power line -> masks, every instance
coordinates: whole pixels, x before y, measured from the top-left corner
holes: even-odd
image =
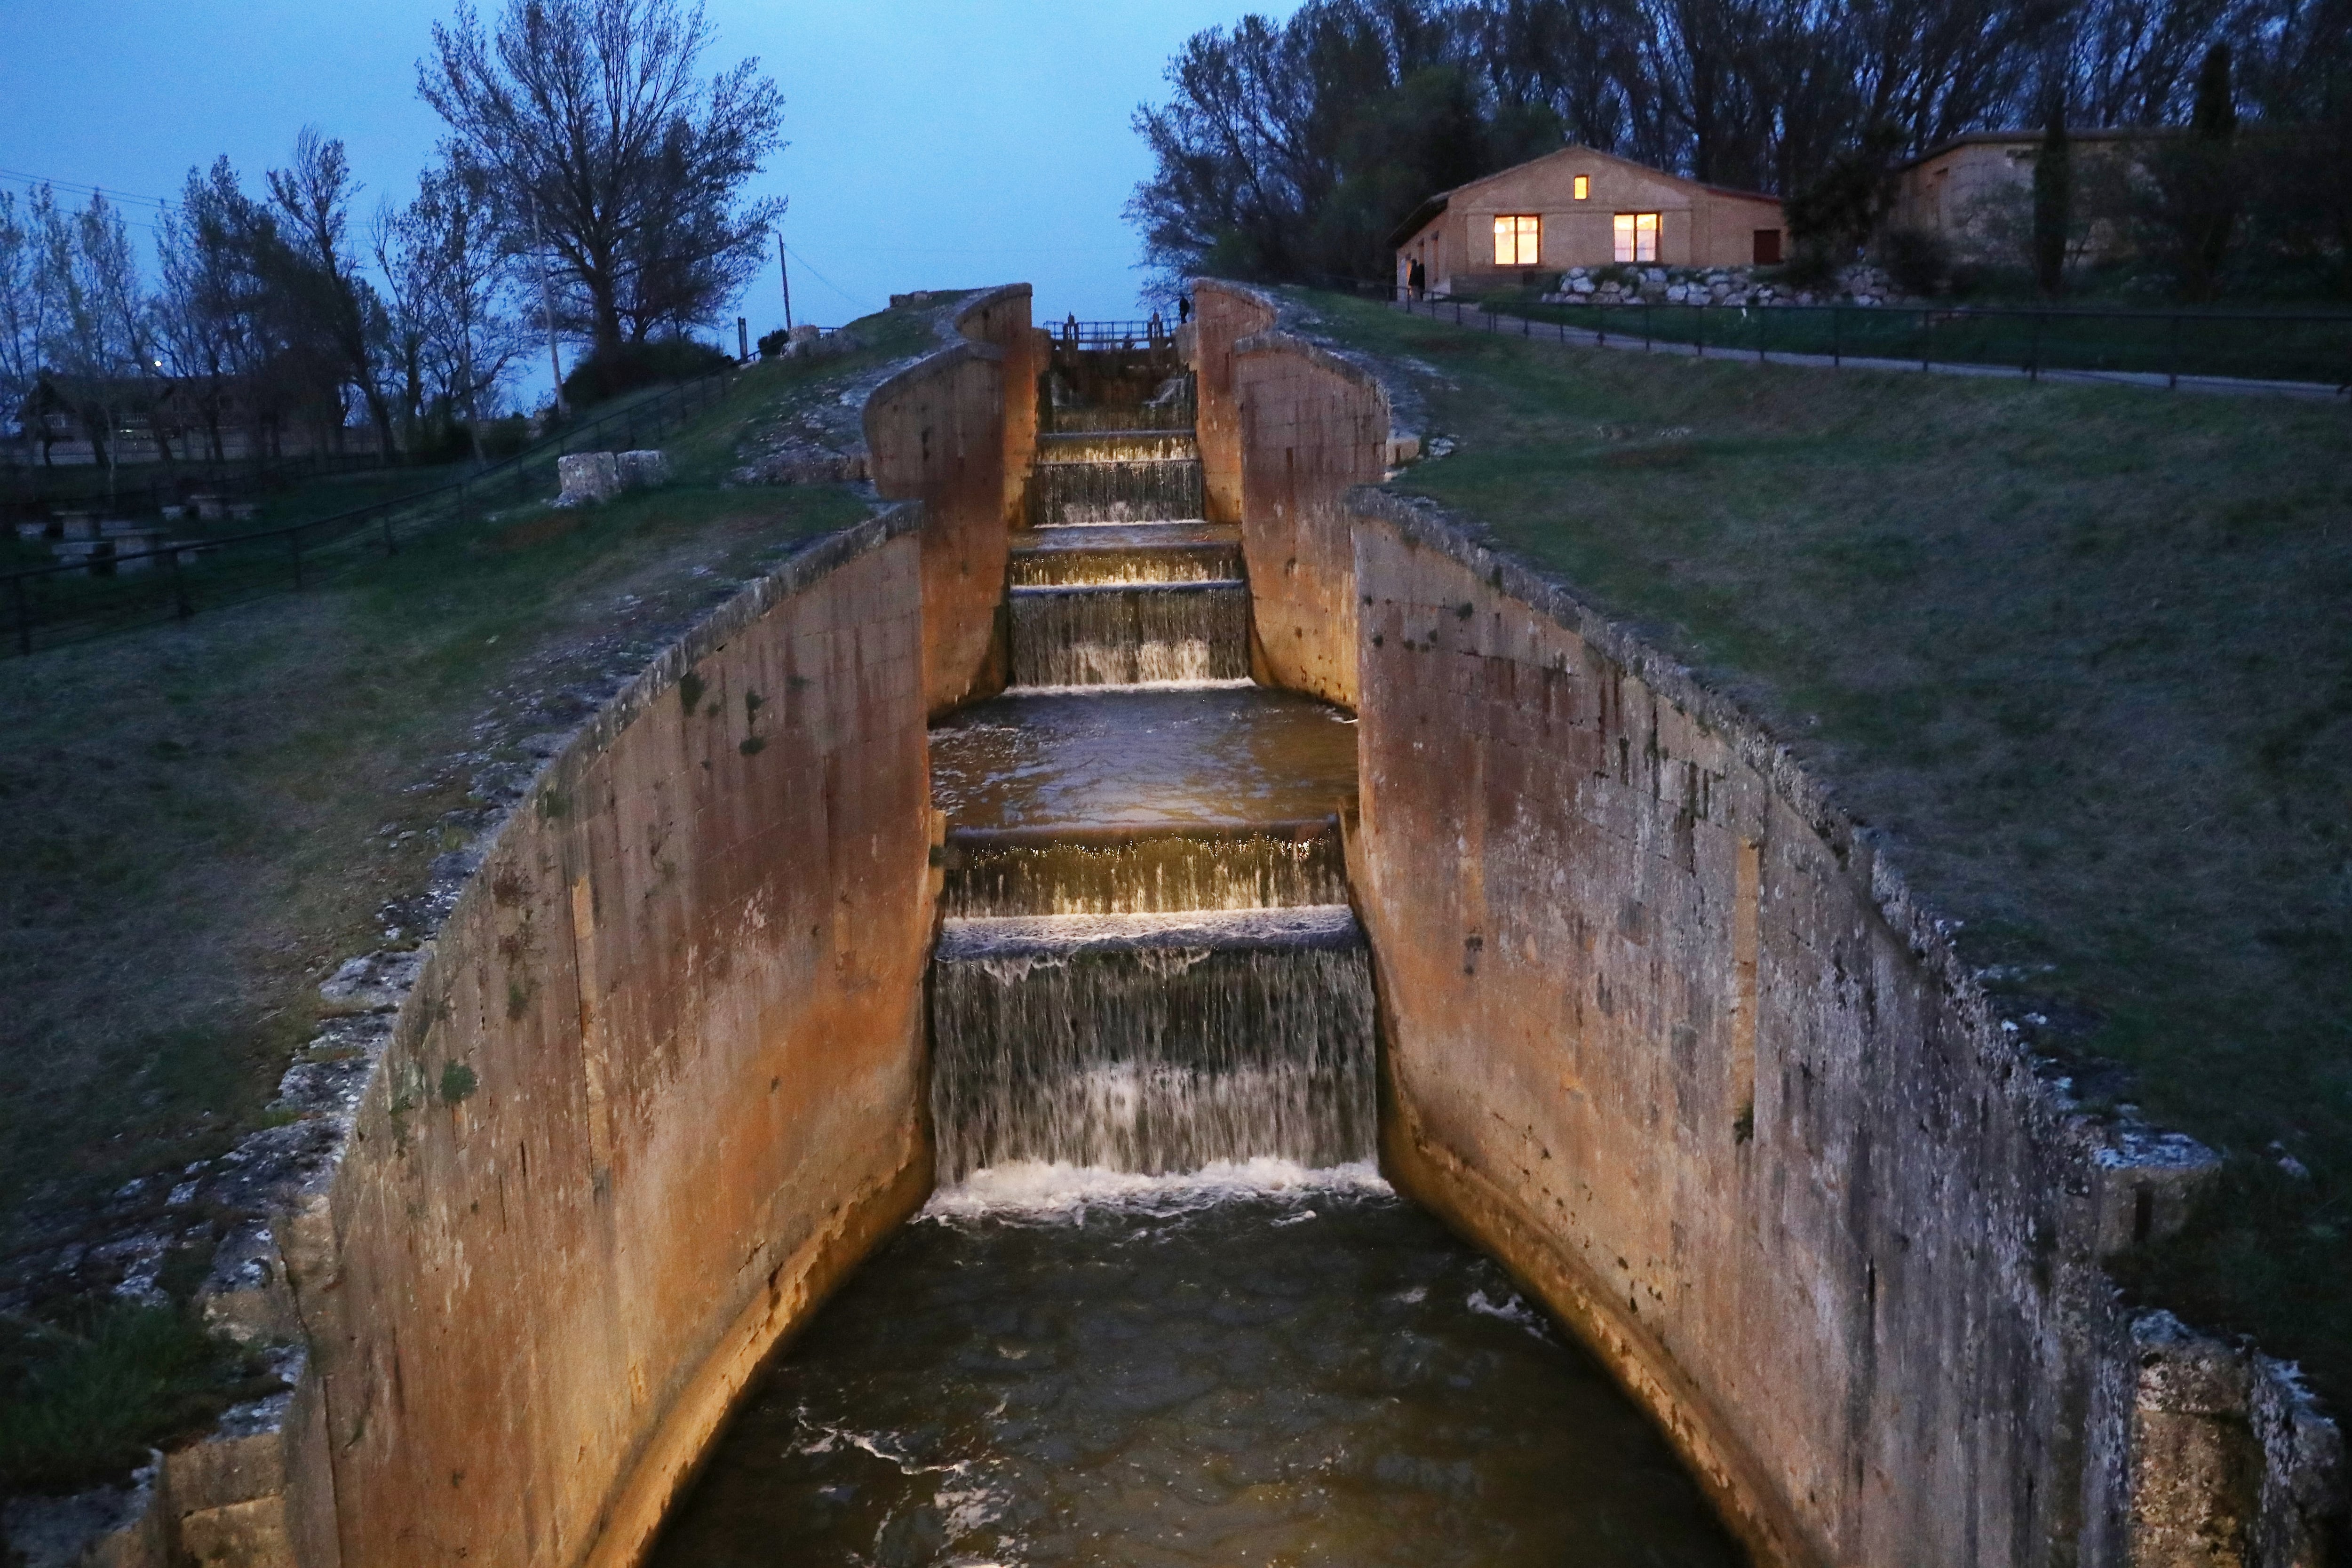
[[[871,306],[840,287],[809,263],[798,251],[786,245],[786,252],[805,269],[855,308],[862,311],[870,311]]]
[[[119,202],[129,202],[168,210],[176,204],[167,198],[154,197],[0,167],[0,175],[24,182],[28,185],[44,184],[73,194],[103,195]]]

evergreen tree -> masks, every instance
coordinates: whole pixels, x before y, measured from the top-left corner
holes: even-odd
[[[2063,289],[2073,195],[2072,147],[2068,135],[2063,98],[2053,94],[2032,176],[2032,249],[2037,283],[2045,298],[2055,298]]]

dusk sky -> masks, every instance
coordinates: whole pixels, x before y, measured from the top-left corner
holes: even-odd
[[[1119,213],[1150,163],[1128,120],[1139,101],[1161,99],[1163,68],[1190,33],[1244,16],[1244,0],[855,0],[846,4],[709,0],[717,37],[704,73],[754,55],[785,96],[787,148],[754,188],[789,196],[795,318],[832,325],[882,306],[892,291],[1020,279],[1036,284],[1039,316],[1128,317],[1144,283],[1136,236]],[[15,7],[0,64],[0,180],[21,194],[31,176],[51,179],[76,205],[88,184],[150,200],[125,205],[132,220],[153,224],[153,199],[175,193],[188,168],[226,153],[254,192],[268,165],[284,163],[305,123],[344,140],[365,190],[357,205],[362,221],[383,196],[404,200],[443,127],[415,92],[415,62],[430,49],[429,24],[453,15],[455,0],[103,0],[85,10]],[[758,332],[782,323],[782,305],[772,266],[739,307]]]

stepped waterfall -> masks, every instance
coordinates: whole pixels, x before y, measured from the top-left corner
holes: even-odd
[[[1265,784],[1344,715],[1249,686],[1251,605],[1238,532],[1202,520],[1202,467],[1191,430],[1170,429],[1162,410],[1190,402],[1165,393],[1128,428],[1102,406],[1055,407],[1032,479],[1029,528],[1016,535],[1007,580],[1012,690],[933,738],[950,818],[941,933],[931,970],[932,1109],[941,1182],[1024,1161],[1159,1175],[1265,1156],[1323,1167],[1370,1159],[1377,1126],[1370,956],[1348,897],[1334,797],[1284,816]],[[991,792],[953,793],[960,766],[996,772]]]

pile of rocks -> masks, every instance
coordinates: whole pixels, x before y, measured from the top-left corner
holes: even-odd
[[[1547,303],[1660,303],[1746,307],[1831,304],[1874,305],[1905,303],[1882,268],[1863,263],[1840,271],[1832,287],[1818,290],[1798,289],[1748,268],[1696,268],[1645,267],[1573,268],[1563,275],[1555,289],[1541,296]]]

